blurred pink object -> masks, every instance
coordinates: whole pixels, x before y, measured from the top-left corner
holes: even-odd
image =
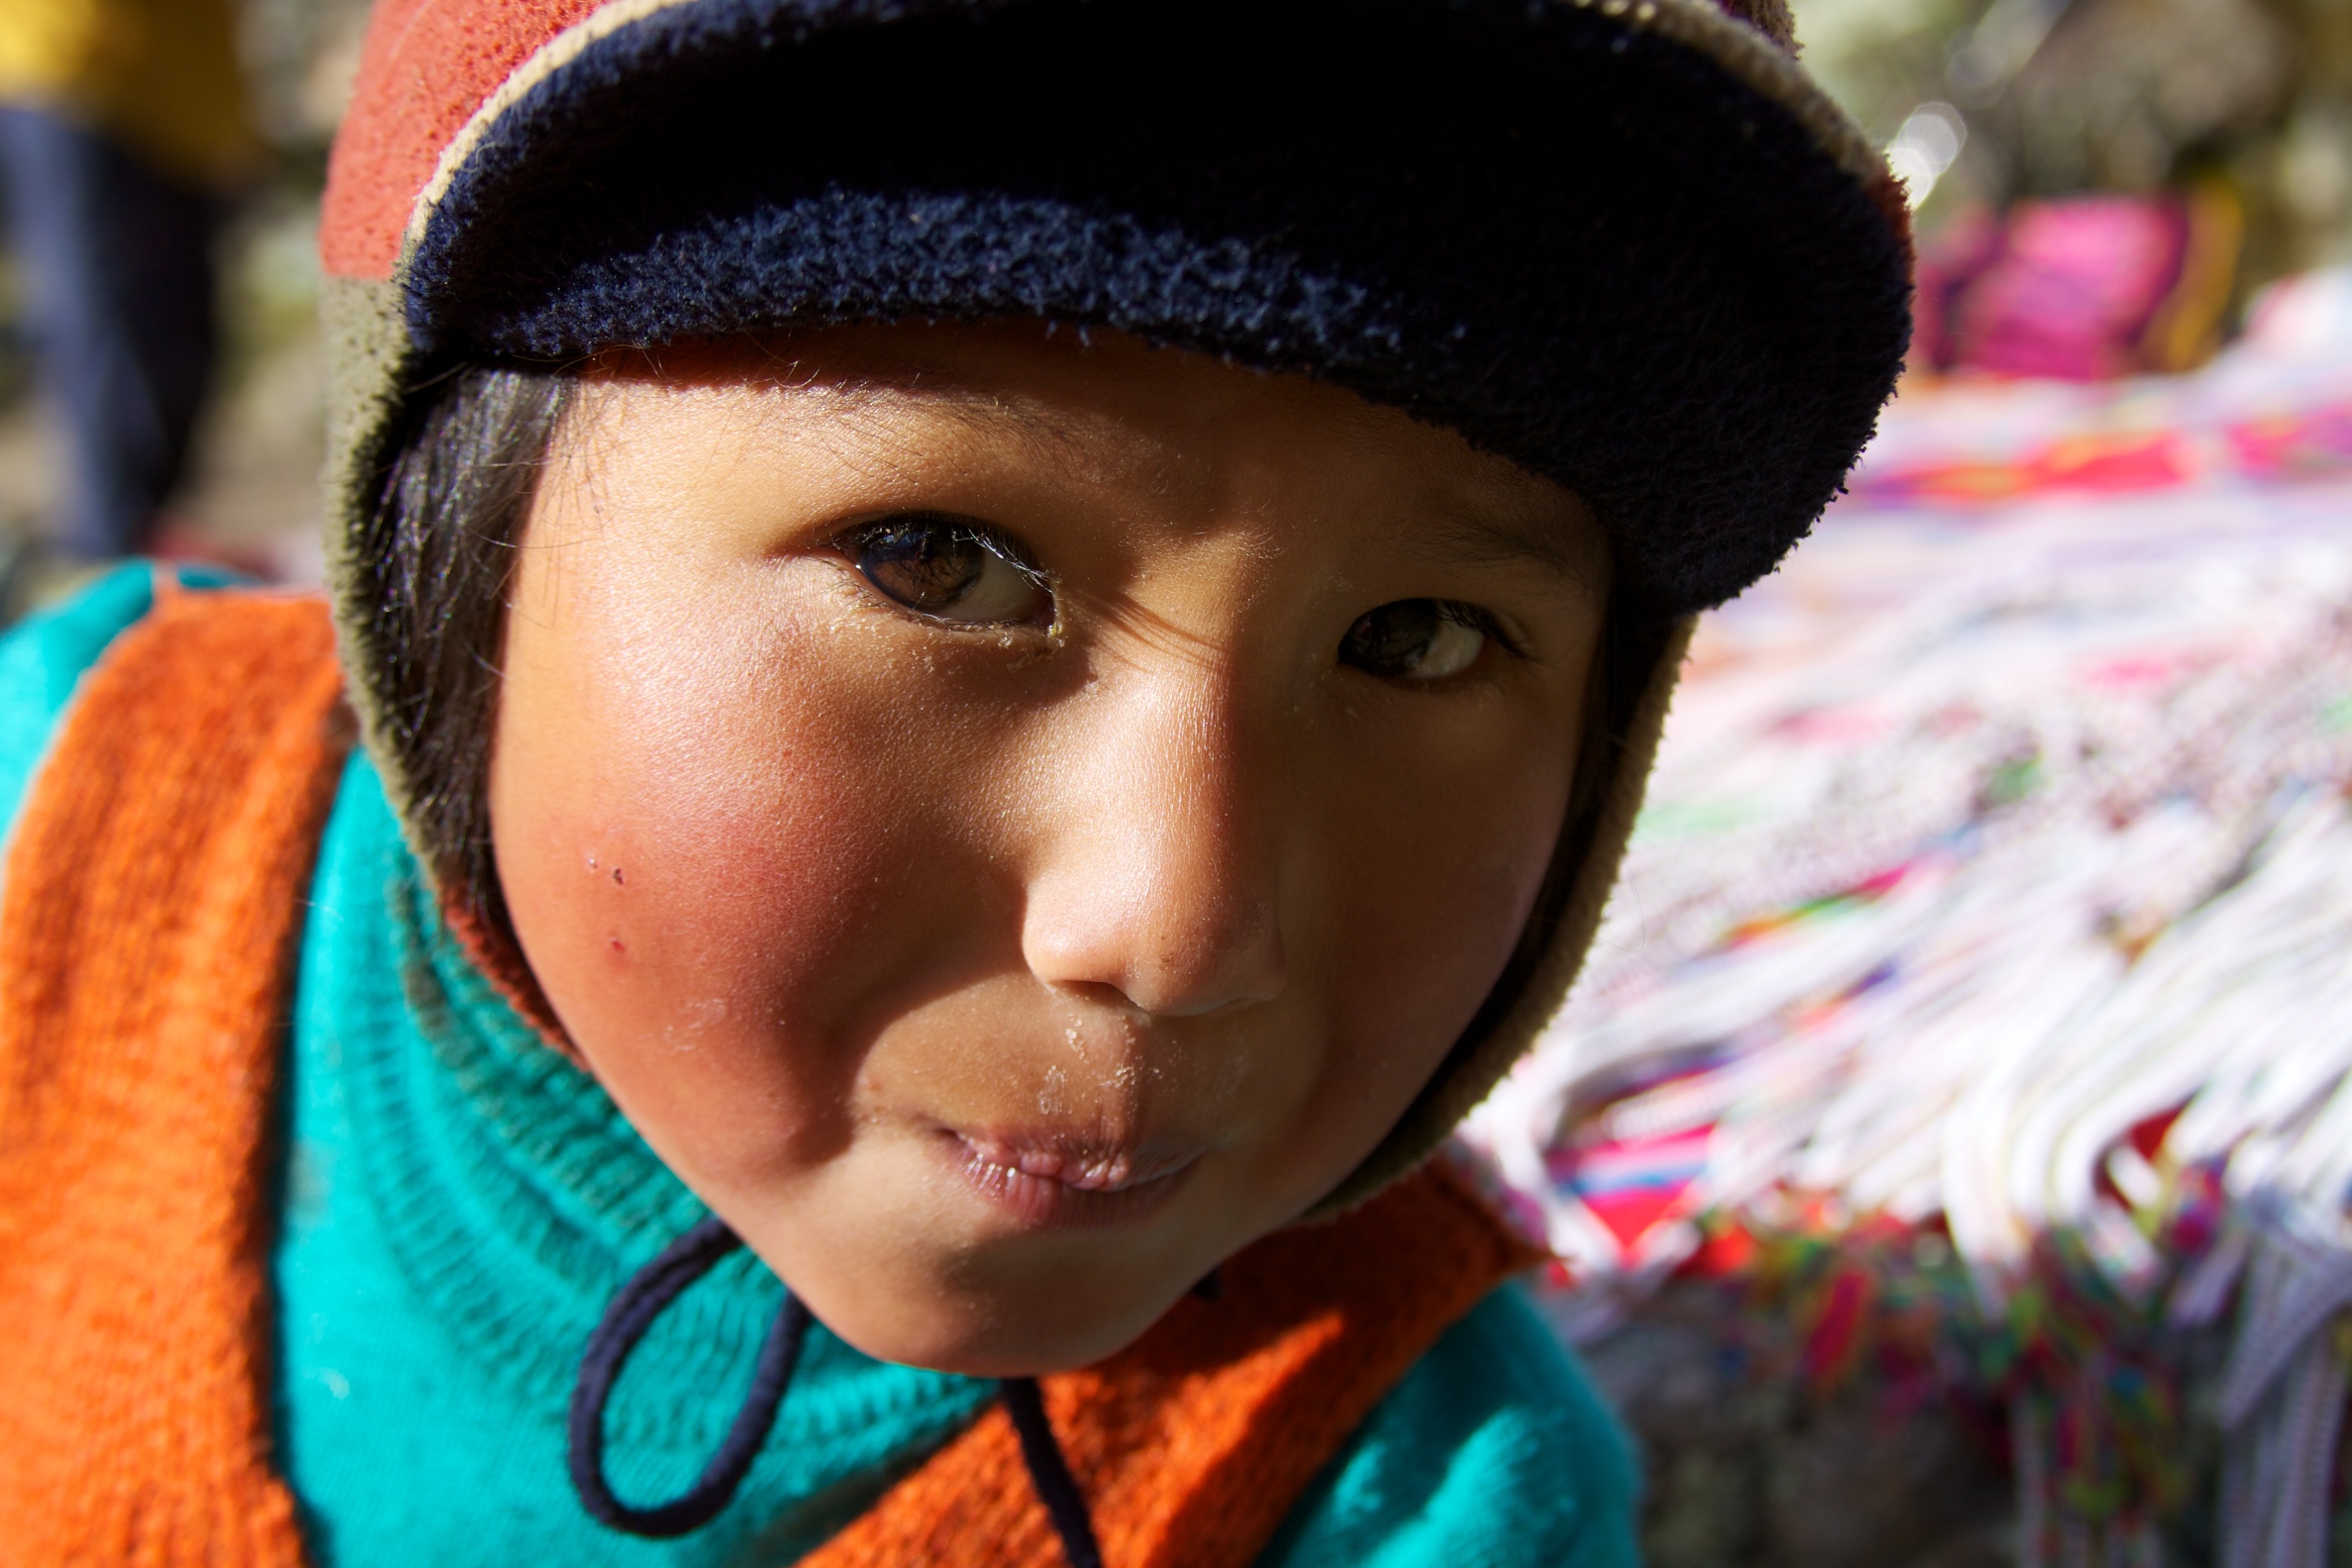
[[[2079,381],[2106,380],[2141,371],[2186,369],[2209,354],[2235,261],[2235,210],[2215,214],[2197,198],[2098,196],[2022,203],[1999,220],[1980,213],[1958,218],[1925,251],[1920,266],[1915,366]]]
[[[2009,217],[2002,253],[1969,287],[1958,311],[1956,344],[1960,363],[1991,371],[2076,380],[2107,379],[2139,367],[2139,343],[2179,273],[2187,243],[2188,221],[2177,205],[2117,196],[2021,205]]]

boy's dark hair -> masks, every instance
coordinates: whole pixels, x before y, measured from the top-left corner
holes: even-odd
[[[490,756],[502,677],[500,662],[507,600],[527,510],[576,382],[570,371],[554,365],[506,363],[455,367],[409,403],[417,412],[408,431],[397,434],[362,523],[354,569],[366,577],[362,597],[376,608],[374,634],[385,656],[384,735],[414,789],[413,825],[450,913],[468,920],[510,951],[512,940],[494,858],[488,801]],[[1477,1040],[1501,1021],[1550,944],[1580,865],[1591,846],[1608,784],[1675,618],[1617,587],[1611,596],[1592,679],[1568,818],[1534,916],[1465,1039]]]
[[[351,560],[380,653],[381,732],[412,791],[409,824],[450,912],[512,941],[493,852],[488,794],[507,600],[526,512],[576,381],[551,364],[465,365],[443,373],[438,396],[425,389],[410,400],[414,418],[386,443],[390,454],[359,518]]]

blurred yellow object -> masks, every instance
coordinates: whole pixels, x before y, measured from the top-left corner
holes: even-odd
[[[201,184],[232,177],[255,158],[260,147],[247,112],[229,0],[0,0],[0,103],[59,111],[104,130],[169,173]]]
[[[2188,230],[2179,278],[2142,336],[2141,352],[2145,368],[2160,372],[2190,371],[2209,360],[2218,348],[2235,282],[2245,232],[2244,208],[2235,191],[2221,179],[2208,178],[2192,185],[2183,198]]]

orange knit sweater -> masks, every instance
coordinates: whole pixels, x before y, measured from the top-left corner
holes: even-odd
[[[296,1567],[304,1558],[291,1498],[268,1456],[268,1139],[289,977],[309,873],[349,732],[325,605],[307,598],[168,592],[89,675],[26,803],[0,888],[0,1534],[10,1562]],[[1439,1333],[1504,1278],[1536,1258],[1453,1176],[1434,1167],[1338,1222],[1271,1236],[1226,1264],[1219,1302],[1184,1301],[1133,1346],[1094,1368],[1044,1379],[1045,1403],[1113,1568],[1248,1564],[1314,1474]],[[811,1568],[1059,1563],[1059,1548],[1002,1410],[989,1413],[807,1560]]]

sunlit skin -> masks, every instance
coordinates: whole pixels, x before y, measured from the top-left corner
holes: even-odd
[[[1313,1207],[1387,1133],[1489,993],[1521,931],[1562,825],[1609,570],[1605,539],[1573,496],[1454,437],[1331,388],[1108,337],[1029,329],[886,328],[608,360],[590,372],[537,490],[512,593],[491,792],[498,868],[525,954],[580,1055],[658,1153],[844,1339],[879,1358],[980,1375],[1026,1375],[1089,1364],[1130,1342],[1218,1263]]]

